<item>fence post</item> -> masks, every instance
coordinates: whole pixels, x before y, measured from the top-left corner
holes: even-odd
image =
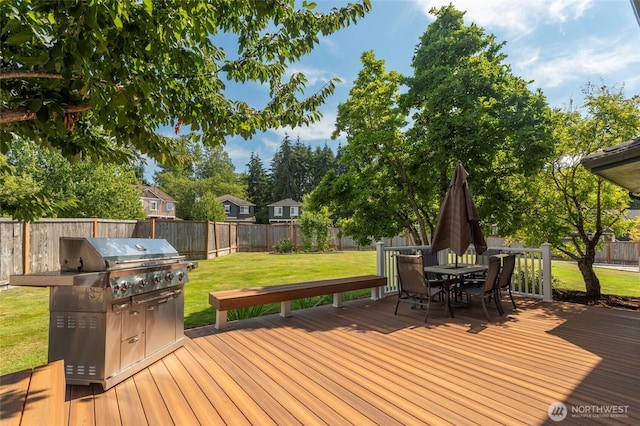
[[[551,282],[552,284],[551,259],[551,250],[552,244],[548,243],[543,243],[542,246],[543,273],[543,302],[552,302],[553,300]]]
[[[205,223],[204,247],[204,259],[209,259],[209,246],[210,242],[209,231],[211,225],[211,221],[207,219]]]
[[[266,224],[265,226],[266,232],[266,251],[270,251],[270,224]]]
[[[96,238],[98,237],[98,220],[97,216],[93,216],[93,237]]]
[[[23,234],[22,232],[23,240],[23,274],[30,274],[30,222],[26,221],[23,224]]]
[[[385,256],[384,247],[385,245],[383,241],[379,241],[375,243],[376,251],[376,274],[380,276],[385,276]],[[381,288],[372,288],[372,292],[371,297],[372,299],[377,300],[381,298]]]
[[[217,222],[214,221],[213,223],[214,245],[214,257],[219,257],[219,244],[218,240],[219,240],[217,225]]]

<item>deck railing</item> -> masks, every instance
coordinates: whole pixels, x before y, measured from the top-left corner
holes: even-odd
[[[539,248],[490,247],[494,252],[507,253],[513,252],[518,254],[512,280],[512,292],[529,297],[539,298],[546,302],[552,302],[551,277],[551,244],[545,243]],[[387,276],[387,285],[380,289],[379,297],[397,293],[397,276],[394,255],[402,253],[423,252],[430,252],[430,246],[402,246],[386,247],[382,241],[376,244],[377,260],[377,274]],[[476,263],[475,249],[471,246],[466,253],[458,257],[458,263]],[[453,262],[455,255],[446,250],[438,252],[438,259],[440,264]]]

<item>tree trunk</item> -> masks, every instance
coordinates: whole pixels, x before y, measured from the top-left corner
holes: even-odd
[[[586,293],[587,297],[593,299],[597,299],[601,297],[601,289],[599,280],[594,271],[593,266],[594,262],[594,258],[587,256],[585,256],[578,260],[578,266],[584,280],[586,288]]]

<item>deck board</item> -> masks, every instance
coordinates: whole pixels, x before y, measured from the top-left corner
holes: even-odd
[[[31,378],[31,370],[23,370],[3,376],[0,385],[0,397],[2,402],[0,405],[0,425],[5,426],[15,426],[20,424],[22,417],[22,413],[24,405],[24,399],[21,395],[26,395]]]
[[[103,392],[101,386],[97,384],[92,384],[91,386],[94,394],[94,402],[96,425],[99,426],[107,426],[121,424],[120,409],[117,398],[115,387]]]
[[[629,406],[625,417],[578,418],[570,415],[562,424],[640,424],[640,313],[556,302],[552,304],[518,298],[519,309],[499,318],[494,306],[490,312],[493,321],[487,322],[480,306],[456,310],[456,318],[445,317],[442,307],[435,303],[425,325],[423,312],[404,306],[394,315],[395,301],[392,297],[377,302],[367,299],[345,302],[343,309],[327,306],[305,309],[288,318],[273,315],[228,323],[230,328],[219,332],[212,325],[186,331],[185,346],[105,392],[98,386],[67,386],[66,424],[96,424],[317,425],[471,424],[552,425],[546,412],[551,403],[562,402],[568,407],[601,406]]]

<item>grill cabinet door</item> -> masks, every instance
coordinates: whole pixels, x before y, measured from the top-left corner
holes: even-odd
[[[145,303],[146,308],[145,317],[145,338],[146,342],[145,349],[146,357],[176,341],[176,335],[175,331],[176,323],[176,317],[177,313],[175,295],[173,291],[161,290],[163,291],[155,292],[155,296]]]

